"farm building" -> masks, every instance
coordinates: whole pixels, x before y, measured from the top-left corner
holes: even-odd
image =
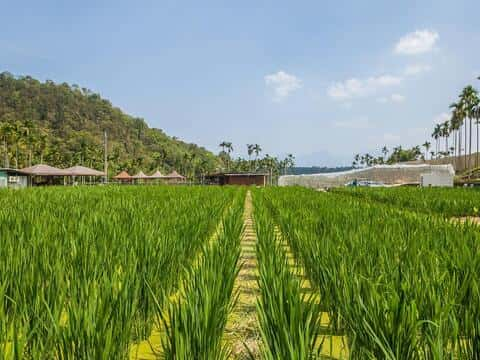
[[[124,171],[121,171],[120,173],[113,177],[113,179],[118,181],[121,183],[131,183],[132,181],[132,176],[129,175],[128,172]]]
[[[163,176],[163,178],[167,183],[171,184],[184,183],[186,180],[186,178],[182,175],[177,172],[178,171],[173,170],[170,174]]]
[[[121,183],[128,184],[156,184],[163,183],[172,184],[181,183],[185,182],[186,178],[174,170],[170,174],[166,175],[162,175],[160,171],[158,170],[151,175],[146,175],[142,170],[135,175],[131,176],[125,171],[120,172],[120,173],[113,177],[113,179]]]
[[[28,186],[28,175],[23,172],[18,170],[7,168],[0,168],[0,188],[22,188]]]
[[[421,175],[421,186],[424,187],[453,187],[454,185],[454,177],[447,173],[440,173],[436,172],[438,173],[426,173]]]
[[[211,184],[222,185],[248,185],[265,186],[267,183],[267,174],[261,173],[219,173],[206,176],[207,182]]]
[[[436,165],[422,164],[416,165],[397,164],[393,165],[378,165],[371,167],[340,172],[322,174],[302,175],[291,175],[281,176],[278,182],[280,186],[285,186],[296,185],[314,188],[327,188],[343,186],[350,182],[357,181],[375,182],[380,184],[389,185],[420,185],[422,180],[422,176],[435,179],[442,178],[442,184],[453,184],[454,170],[451,165]]]
[[[21,170],[24,174],[28,175],[30,185],[58,185],[62,184],[66,185],[71,179],[74,183],[76,177],[80,178],[83,183],[85,182],[85,178],[96,178],[104,176],[104,173],[96,170],[81,166],[76,166],[66,169],[62,169],[43,164],[38,164]]]
[[[74,184],[82,183],[80,184],[92,183],[96,180],[100,178],[105,178],[105,173],[97,170],[82,166],[75,166],[65,169],[69,172]]]

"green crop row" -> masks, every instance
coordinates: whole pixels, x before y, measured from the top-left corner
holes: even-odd
[[[304,267],[308,277],[318,293],[322,310],[329,313],[332,333],[347,336],[350,359],[480,359],[480,234],[476,226],[469,224],[463,225],[446,222],[440,217],[400,211],[394,207],[351,197],[320,193],[300,188],[275,188],[258,192],[286,238],[294,254]]]
[[[303,360],[317,358],[319,354],[320,307],[311,294],[302,293],[301,282],[292,272],[290,268],[286,251],[279,242],[275,233],[275,227],[270,215],[266,210],[263,197],[255,192],[254,203],[255,226],[257,237],[257,243],[256,248],[259,272],[259,284],[260,294],[257,305],[257,312],[262,340],[261,350],[262,358],[270,360],[281,359]]]
[[[186,360],[192,359],[205,360],[213,359],[218,360],[230,358],[231,353],[227,343],[222,342],[223,334],[229,314],[234,306],[237,295],[233,293],[234,283],[239,271],[240,242],[243,226],[242,218],[244,197],[245,193],[241,191],[234,204],[227,214],[220,227],[218,237],[210,244],[205,244],[198,266],[191,270],[189,275],[185,280],[186,285],[180,297],[165,310],[158,306],[158,318],[163,320],[161,325],[167,330],[162,342],[162,350],[159,354],[159,358]]]
[[[0,198],[0,358],[11,359],[29,358],[36,359],[127,359],[130,345],[149,337],[157,312],[157,305],[164,306],[165,300],[179,287],[179,280],[189,269],[195,257],[213,234],[227,207],[232,203],[237,189],[189,187],[120,187],[86,188],[79,187],[30,189],[15,192],[2,191]]]
[[[467,188],[425,188],[399,187],[397,188],[338,188],[331,190],[336,194],[348,195],[363,199],[371,200],[415,211],[432,214],[437,214],[445,217],[462,216],[480,216],[480,191],[475,189]]]

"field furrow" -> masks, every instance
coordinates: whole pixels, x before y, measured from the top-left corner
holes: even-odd
[[[258,343],[260,339],[256,311],[256,302],[259,294],[258,285],[258,273],[256,253],[256,235],[253,223],[253,208],[251,194],[249,190],[246,195],[243,218],[244,224],[242,240],[240,244],[241,248],[240,258],[239,262],[241,267],[234,286],[235,290],[238,294],[238,298],[235,306],[228,320],[225,333],[225,339],[231,346],[233,359],[248,359],[251,355],[258,356]]]

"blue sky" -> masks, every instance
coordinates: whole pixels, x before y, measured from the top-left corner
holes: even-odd
[[[413,145],[424,142],[429,136],[434,123],[448,116],[448,107],[465,84],[480,85],[475,78],[480,75],[480,24],[477,1],[281,1],[155,1],[87,0],[79,2],[45,0],[7,2],[0,13],[0,71],[75,84],[92,89],[128,113],[145,119],[150,126],[162,128],[168,133],[217,151],[221,140],[232,141],[236,150],[244,156],[247,143],[259,143],[266,153],[282,156],[290,152],[296,155],[298,165],[332,165],[349,164],[354,153],[372,151],[382,146]]]

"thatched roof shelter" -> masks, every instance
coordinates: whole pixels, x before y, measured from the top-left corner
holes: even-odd
[[[133,176],[132,175],[132,179],[147,179],[149,178],[146,174],[145,175],[143,171],[140,171],[140,172]]]
[[[164,177],[164,178],[169,179],[185,179],[185,177],[181,175],[175,170],[174,169],[171,173],[165,176]]]
[[[20,171],[29,175],[36,176],[71,176],[71,172],[65,169],[61,169],[44,164],[39,164],[33,166],[22,169]]]
[[[164,178],[164,177],[158,169],[157,171],[153,173],[153,174],[149,176],[149,178],[154,179],[159,179]]]
[[[113,177],[113,179],[120,180],[130,180],[132,177],[125,171],[121,171],[120,173]]]
[[[74,166],[66,169],[64,170],[69,171],[71,176],[94,176],[96,177],[101,176],[105,176],[104,172],[99,171],[97,170],[82,166]]]

